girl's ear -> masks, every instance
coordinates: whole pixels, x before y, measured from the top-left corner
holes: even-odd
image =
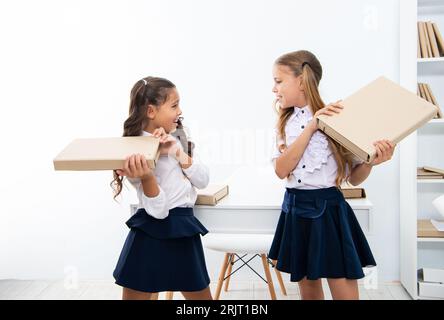
[[[301,74],[298,78],[299,85],[299,89],[304,92],[305,91],[304,88],[302,76]]]
[[[146,115],[148,118],[148,119],[152,120],[154,119],[157,112],[157,111],[156,107],[150,104],[149,106],[148,104]]]

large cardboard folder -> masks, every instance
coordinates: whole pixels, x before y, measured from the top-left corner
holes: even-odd
[[[377,154],[373,145],[374,141],[386,139],[395,144],[433,118],[438,112],[437,107],[384,77],[380,77],[359,90],[341,102],[344,107],[340,113],[332,116],[322,115],[317,117],[319,129],[342,145],[366,163],[372,162]]]
[[[143,154],[145,157],[150,168],[155,168],[156,162],[159,156],[158,147],[159,149],[159,139],[149,136],[137,136],[133,137],[98,138],[88,139],[77,139],[73,141],[61,152],[57,156],[53,161],[55,170],[75,170],[79,171],[96,170],[107,170],[122,169],[126,157],[132,154]]]

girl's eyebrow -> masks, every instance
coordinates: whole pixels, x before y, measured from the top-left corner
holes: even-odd
[[[178,102],[179,104],[180,99],[175,100],[172,104],[173,105],[177,104]]]

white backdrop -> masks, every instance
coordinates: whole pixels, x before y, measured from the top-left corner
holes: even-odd
[[[324,68],[321,90],[326,102],[338,100],[380,75],[399,81],[399,0],[354,1],[350,0],[322,1],[260,0],[236,1],[173,1],[47,1],[18,0],[0,2],[0,104],[2,113],[0,130],[2,151],[1,164],[3,182],[0,186],[0,278],[32,279],[60,278],[73,270],[82,278],[110,278],[127,231],[124,221],[129,217],[128,205],[136,200],[132,189],[125,190],[120,203],[113,202],[108,172],[54,172],[52,158],[73,138],[120,136],[127,111],[131,86],[141,77],[153,75],[169,78],[177,85],[186,122],[200,150],[202,160],[210,166],[212,182],[224,181],[240,168],[267,165],[271,149],[271,134],[275,119],[272,110],[272,63],[280,54],[306,48],[317,55]],[[392,162],[376,168],[364,184],[375,211],[375,236],[369,239],[379,266],[379,274],[383,280],[399,280],[399,169],[397,152]],[[221,256],[208,255],[210,276],[216,279]],[[265,188],[276,181],[245,181],[246,188]]]

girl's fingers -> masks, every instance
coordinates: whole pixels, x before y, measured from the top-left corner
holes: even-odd
[[[139,154],[137,154],[135,158],[135,168],[137,173],[139,173],[142,167],[141,162],[141,155]]]
[[[391,149],[394,149],[395,147],[395,146],[391,141],[387,140],[385,140],[387,144],[388,144]]]
[[[135,155],[131,155],[133,156],[130,156],[129,161],[129,172],[132,176],[135,172]]]
[[[164,129],[161,126],[160,128],[156,128],[153,132],[153,136],[157,138],[161,137],[163,133],[165,133]]]
[[[377,154],[377,158],[380,159],[382,155],[382,152],[380,147],[379,142],[378,142],[374,143],[374,144]]]
[[[385,148],[383,149],[388,153],[390,153],[390,151],[392,148],[388,142],[389,141],[386,140],[382,141],[382,143],[383,144]]]
[[[343,105],[336,103],[332,104],[331,106],[335,108],[342,109],[344,108]]]
[[[144,156],[142,156],[142,159],[141,164],[143,172],[145,173],[149,171],[149,166],[148,168],[147,162]]]

